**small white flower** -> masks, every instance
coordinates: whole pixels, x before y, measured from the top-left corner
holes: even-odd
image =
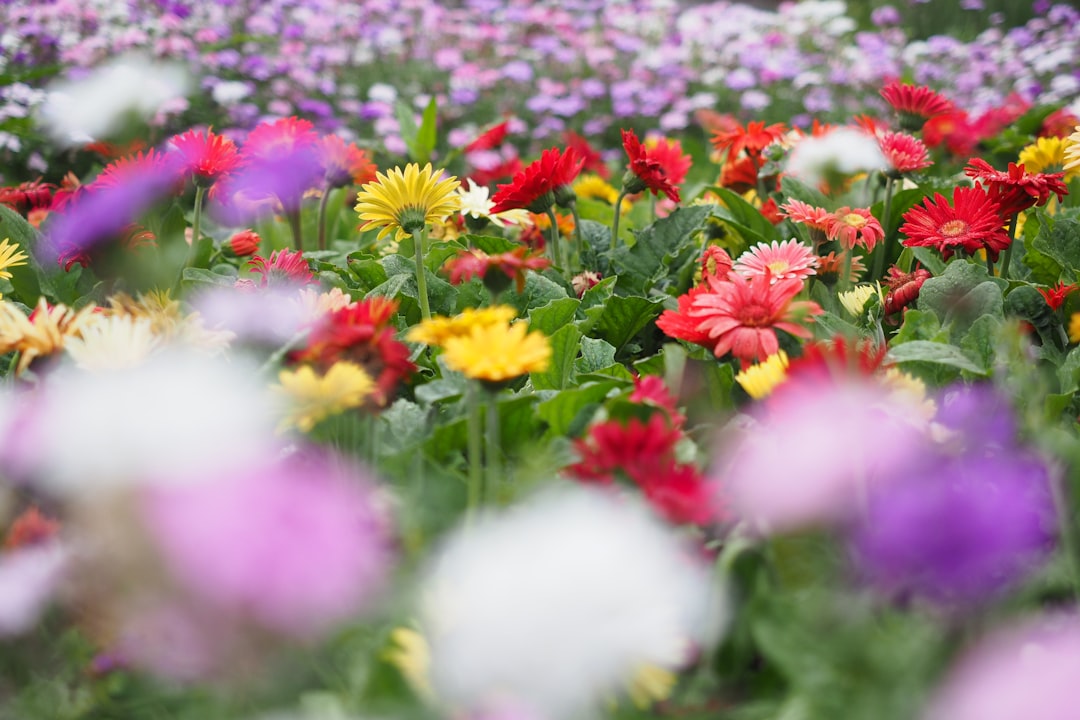
[[[504,227],[508,224],[515,225],[522,225],[529,222],[529,214],[527,210],[521,209],[510,210],[495,214],[490,213],[494,203],[490,200],[488,187],[473,183],[467,191],[460,187],[455,191],[461,201],[461,214],[471,216],[475,218],[485,218],[498,227]]]
[[[69,338],[64,345],[65,350],[81,368],[92,371],[111,370],[138,367],[154,350],[161,340],[153,334],[150,320],[127,315],[93,317],[83,328],[80,337]]]
[[[788,158],[786,170],[791,175],[810,185],[816,186],[832,174],[846,175],[888,169],[888,164],[876,140],[868,134],[860,130],[844,127],[833,130],[821,137],[808,136],[795,145]]]

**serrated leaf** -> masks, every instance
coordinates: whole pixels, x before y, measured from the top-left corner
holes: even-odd
[[[825,195],[818,190],[800,181],[789,175],[786,175],[781,178],[781,191],[784,196],[798,200],[817,207],[828,208],[829,202]]]
[[[551,348],[551,357],[547,371],[541,372],[535,372],[530,374],[533,387],[539,390],[563,390],[570,384],[575,372],[575,362],[580,349],[581,332],[575,325],[566,325],[547,338]]]
[[[980,317],[975,321],[961,341],[960,347],[975,364],[983,369],[992,367],[995,354],[995,347],[1003,321],[996,316],[988,314]]]
[[[960,259],[949,263],[942,275],[928,279],[921,288],[917,302],[918,309],[931,311],[944,320],[954,310],[960,311],[964,308],[958,306],[970,292],[983,282],[990,282],[1002,290],[1009,285],[1004,279],[989,276],[985,266]],[[982,297],[973,297],[972,300],[982,300]]]
[[[519,247],[521,247],[521,243],[507,238],[496,236],[467,234],[462,236],[461,240],[469,247],[473,247],[491,255],[495,255],[510,252]]]
[[[619,278],[619,285],[642,294],[670,275],[676,273],[681,265],[691,257],[697,257],[697,250],[693,242],[693,234],[702,227],[712,211],[708,206],[695,206],[687,208],[678,208],[670,215],[657,221],[637,234],[635,243],[632,247],[618,246],[613,261],[614,269]]]
[[[220,275],[204,268],[184,268],[182,275],[182,282],[186,285],[190,286],[199,285],[209,285],[219,287],[233,287],[235,284],[235,277]]]
[[[895,363],[916,362],[924,362],[947,366],[970,372],[979,376],[984,376],[988,374],[986,369],[977,365],[957,347],[949,344],[919,340],[915,340],[891,347],[888,354],[889,360]]]
[[[588,219],[582,219],[580,226],[582,245],[579,250],[582,267],[606,275],[610,273],[610,218],[608,224]],[[579,200],[579,209],[583,202]]]
[[[35,306],[41,293],[41,285],[39,281],[40,267],[33,255],[37,239],[37,234],[33,227],[20,215],[4,205],[0,205],[0,241],[7,239],[13,244],[17,244],[20,251],[28,256],[26,264],[7,268],[7,272],[11,274],[12,295],[31,307]]]
[[[505,301],[517,309],[519,315],[524,316],[529,309],[543,306],[555,300],[569,298],[568,294],[562,286],[541,274],[535,273],[527,273],[525,285],[521,293],[512,288],[504,293]]]
[[[1062,280],[1069,282],[1075,282],[1080,276],[1078,272],[1080,265],[1080,222],[1067,218],[1062,217],[1055,220],[1052,227],[1048,229],[1044,226],[1042,230],[1032,242],[1032,248],[1054,260],[1062,269]]]
[[[935,276],[942,274],[946,267],[946,263],[939,254],[927,247],[910,247],[905,249],[911,252],[913,257]]]
[[[663,301],[659,299],[650,299],[634,296],[613,296],[603,304],[602,310],[589,331],[589,336],[605,340],[619,350],[660,314],[663,310]]]
[[[575,367],[578,374],[599,372],[614,365],[616,348],[604,340],[587,337],[581,337],[581,357],[575,362]]]
[[[529,310],[528,315],[530,329],[540,331],[550,336],[565,326],[573,319],[580,304],[579,300],[572,298],[561,298],[552,301],[543,306]]]
[[[1065,358],[1057,371],[1061,394],[1070,395],[1076,392],[1080,387],[1080,347],[1072,349]]]

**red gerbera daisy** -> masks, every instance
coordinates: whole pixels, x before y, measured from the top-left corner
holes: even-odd
[[[673,185],[682,185],[692,165],[692,158],[689,154],[685,153],[679,140],[663,137],[661,138],[647,138],[644,144],[649,158],[657,161],[664,170],[668,181]]]
[[[803,279],[815,274],[818,260],[812,249],[792,239],[781,243],[774,241],[770,243],[758,243],[741,255],[734,265],[734,271],[748,278],[768,277],[772,283],[788,279]]]
[[[1052,137],[1067,138],[1074,132],[1076,127],[1080,126],[1080,117],[1079,117],[1066,108],[1061,108],[1048,115],[1043,122],[1038,134],[1039,137]]]
[[[718,358],[730,353],[746,367],[779,351],[779,345],[775,330],[779,329],[801,338],[810,338],[810,331],[800,324],[824,311],[813,301],[793,301],[794,296],[804,287],[801,279],[787,279],[772,283],[767,275],[750,280],[732,272],[725,280],[706,278],[709,290],[694,297],[688,316],[699,321],[696,330],[707,333],[714,345],[712,350]]]
[[[744,156],[733,159],[729,156],[723,167],[719,181],[720,186],[731,189],[741,194],[756,187],[757,181],[757,166],[750,157]]]
[[[555,191],[564,186],[568,188],[580,172],[584,161],[579,158],[573,149],[568,149],[563,154],[557,147],[544,150],[540,158],[515,175],[511,183],[500,185],[492,199],[493,205],[489,212],[494,214],[514,209],[525,208],[534,213],[544,213],[555,204]]]
[[[655,195],[662,192],[675,203],[681,202],[678,190],[672,183],[667,170],[655,156],[641,144],[633,130],[622,129],[623,147],[629,159],[628,169],[623,179],[623,190],[630,195],[648,189]]]
[[[928,87],[911,85],[893,81],[880,90],[880,94],[898,114],[902,129],[916,131],[922,128],[926,120],[953,110],[952,102]]]
[[[665,310],[656,321],[657,327],[669,337],[683,340],[712,349],[715,345],[708,333],[698,328],[700,320],[689,315],[696,298],[710,292],[709,286],[704,284],[691,289],[677,298],[678,310]]]
[[[294,116],[260,124],[249,133],[243,145],[243,154],[265,157],[287,156],[304,149],[313,149],[320,138],[311,122]]]
[[[856,246],[865,247],[867,251],[872,251],[877,242],[884,238],[884,231],[880,223],[871,213],[868,209],[858,208],[842,207],[831,215],[826,229],[827,237],[831,240],[837,240],[845,250],[851,250]]]
[[[713,147],[720,151],[727,150],[729,158],[736,158],[744,149],[751,157],[756,157],[769,145],[782,137],[786,130],[786,126],[781,123],[766,126],[765,122],[757,122],[751,121],[745,127],[738,123],[734,130],[717,132],[712,138]]]
[[[468,153],[486,150],[491,150],[501,146],[508,134],[509,128],[509,121],[504,121],[493,126],[486,130],[463,148],[463,153]]]
[[[527,270],[540,271],[550,266],[550,261],[532,252],[529,247],[521,246],[512,251],[495,255],[491,255],[475,249],[463,251],[445,263],[444,268],[449,275],[451,284],[457,285],[474,277],[480,277],[491,292],[497,294],[506,289],[512,280],[518,293],[523,292]]]
[[[894,266],[889,268],[887,276],[883,281],[889,289],[884,302],[884,314],[890,315],[898,312],[911,304],[917,299],[922,286],[931,276],[930,272],[923,268],[918,268],[906,274],[898,268]]]
[[[947,260],[959,248],[970,255],[981,249],[985,249],[992,260],[996,260],[999,252],[1007,247],[1012,240],[1003,228],[999,205],[980,187],[958,187],[954,189],[952,206],[941,193],[936,193],[933,199],[927,198],[921,206],[916,206],[903,215],[904,224],[899,231],[907,237],[901,242],[908,247],[922,246],[935,247]]]
[[[613,482],[615,471],[645,465],[656,465],[659,461],[673,456],[675,446],[681,437],[681,430],[672,426],[664,413],[654,413],[646,423],[634,417],[625,423],[615,420],[594,424],[585,438],[574,441],[573,446],[582,460],[566,469],[580,479],[606,484]]]
[[[877,135],[880,147],[889,164],[897,175],[924,169],[932,165],[926,146],[918,139],[906,133],[887,131]]]
[[[1038,288],[1038,290],[1052,310],[1058,310],[1064,302],[1067,296],[1079,287],[1075,284],[1066,284],[1060,281],[1054,288]]]
[[[1064,173],[1028,173],[1023,164],[1009,163],[1008,171],[997,171],[985,161],[980,158],[971,158],[965,170],[965,174],[981,183],[988,191],[991,197],[999,204],[1002,218],[1007,218],[1014,214],[1035,206],[1045,205],[1051,194],[1057,195],[1059,202],[1069,193],[1064,181]]]
[[[678,412],[675,399],[660,376],[654,375],[634,376],[634,388],[629,397],[630,401],[663,409],[667,414],[673,426],[681,427],[686,418]]]
[[[329,134],[319,139],[318,146],[319,160],[324,170],[327,184],[329,188],[341,188],[351,184],[361,185],[375,181],[377,168],[365,152],[353,143],[346,143],[340,136]]]
[[[611,172],[601,153],[592,147],[588,140],[572,130],[568,130],[563,136],[568,149],[572,149],[583,161],[583,171],[593,173],[606,180],[610,178]]]
[[[306,347],[289,355],[291,362],[314,363],[324,370],[341,360],[351,361],[361,366],[377,382],[373,400],[378,405],[385,405],[400,382],[416,371],[416,367],[409,359],[410,352],[407,346],[396,339],[396,328],[390,323],[397,309],[397,301],[381,297],[373,297],[361,302],[352,303],[322,316],[311,330]]]
[[[246,229],[232,235],[230,239],[223,245],[223,249],[231,255],[235,257],[245,257],[253,255],[258,252],[261,242],[261,238],[257,233],[250,229]]]
[[[292,251],[284,249],[271,252],[269,260],[258,255],[254,256],[247,264],[251,269],[252,274],[260,276],[258,287],[266,287],[277,282],[284,282],[292,284],[311,284],[316,282],[314,275],[311,270],[301,251]]]
[[[60,522],[41,513],[37,506],[31,506],[18,515],[11,524],[4,539],[3,548],[7,551],[42,544],[54,538],[60,530]]]
[[[831,213],[823,208],[817,207],[796,199],[792,198],[780,205],[780,210],[783,215],[794,222],[805,224],[810,228],[826,232],[830,224]]]
[[[217,179],[235,169],[239,162],[238,148],[233,141],[226,137],[213,133],[210,129],[205,132],[190,130],[174,137],[168,142],[173,151],[179,154],[182,163],[181,167],[184,177],[193,177],[196,184],[206,186],[212,185]]]
[[[849,340],[840,334],[827,341],[813,342],[804,345],[802,355],[791,361],[787,370],[788,389],[794,388],[798,383],[807,382],[819,385],[831,379],[840,379],[853,376],[871,377],[886,365],[888,347],[883,344],[878,344],[868,338]]]
[[[133,155],[120,158],[105,166],[89,186],[94,189],[125,186],[131,183],[140,183],[145,182],[147,178],[158,177],[166,173],[173,172],[178,168],[174,163],[168,161],[163,154],[154,149],[144,152],[139,152]]]
[[[32,210],[51,207],[56,186],[50,183],[45,183],[39,178],[33,181],[23,182],[16,186],[0,187],[0,205],[4,205],[20,213],[25,215]]]

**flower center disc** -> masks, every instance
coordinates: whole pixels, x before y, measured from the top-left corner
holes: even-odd
[[[845,224],[857,229],[861,229],[867,225],[867,219],[860,215],[855,213],[849,213],[844,216],[843,220]]]
[[[967,229],[967,223],[958,219],[953,219],[943,224],[940,228],[939,232],[943,235],[949,237],[956,237],[964,233]]]

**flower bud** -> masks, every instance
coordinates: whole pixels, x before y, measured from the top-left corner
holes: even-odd
[[[254,255],[259,249],[261,242],[261,238],[257,233],[250,229],[246,229],[233,235],[225,245],[223,249],[230,255],[236,257],[244,257]]]

